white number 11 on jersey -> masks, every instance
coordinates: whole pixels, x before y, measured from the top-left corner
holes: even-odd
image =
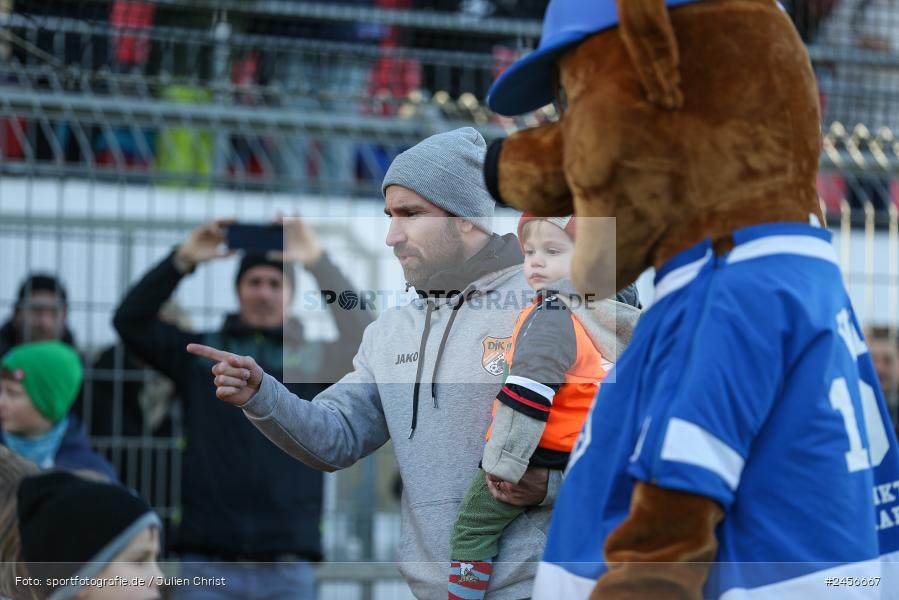
[[[883,460],[889,449],[889,438],[881,416],[874,389],[859,378],[859,392],[868,446],[864,445],[855,409],[846,379],[839,376],[833,380],[829,392],[830,405],[841,413],[849,442],[849,451],[845,454],[849,473],[878,466]],[[855,360],[867,351],[865,344],[858,335],[850,320],[848,311],[844,308],[837,316],[838,330],[850,353]]]

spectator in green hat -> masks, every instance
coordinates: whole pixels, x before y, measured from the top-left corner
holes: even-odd
[[[72,347],[58,341],[46,341],[19,345],[0,358],[0,443],[44,469],[55,468],[92,471],[115,481],[115,476],[111,466],[91,449],[88,439],[79,421],[68,414],[80,390],[83,374],[80,358]]]

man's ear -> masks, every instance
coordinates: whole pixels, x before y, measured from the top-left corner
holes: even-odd
[[[473,223],[460,217],[453,217],[456,221],[456,226],[458,230],[461,234],[467,234],[471,232],[475,227]]]

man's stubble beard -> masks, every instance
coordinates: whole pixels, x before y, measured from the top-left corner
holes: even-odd
[[[419,256],[417,265],[404,266],[403,269],[406,282],[417,289],[426,284],[431,277],[440,272],[460,265],[464,262],[465,256],[460,233],[452,219],[447,219],[439,238],[430,246],[433,250],[431,258],[427,260]]]

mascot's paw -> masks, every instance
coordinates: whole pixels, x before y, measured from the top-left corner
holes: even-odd
[[[701,598],[710,563],[714,561],[718,546],[715,536],[715,528],[723,517],[723,511],[714,501],[702,496],[661,488],[650,484],[639,483],[635,486],[629,516],[609,535],[604,546],[605,560],[609,567],[607,574],[600,579],[591,595],[591,599],[646,598]]]

